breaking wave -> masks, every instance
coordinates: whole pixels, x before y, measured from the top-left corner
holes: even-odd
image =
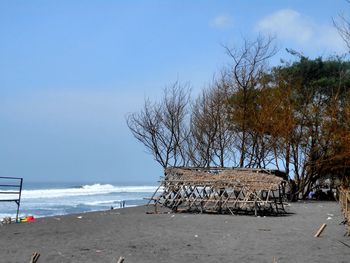
[[[81,196],[102,195],[114,193],[151,193],[155,191],[157,187],[155,186],[114,186],[110,184],[94,184],[92,185],[86,185],[79,187],[66,188],[58,189],[46,189],[24,190],[22,192],[22,200],[25,199],[53,198],[67,197],[72,196]]]

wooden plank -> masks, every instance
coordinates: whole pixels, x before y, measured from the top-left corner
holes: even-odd
[[[314,237],[319,237],[322,233],[326,227],[328,225],[324,223],[324,225],[323,223],[317,232]]]

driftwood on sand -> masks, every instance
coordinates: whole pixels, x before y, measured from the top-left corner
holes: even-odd
[[[31,259],[29,263],[37,263],[40,256],[41,255],[37,252],[34,252],[32,255]]]
[[[200,212],[228,213],[232,214],[244,212],[245,213],[264,214],[268,213],[277,214],[285,213],[284,205],[285,187],[285,179],[275,175],[271,170],[253,169],[213,168],[166,168],[165,175],[160,181],[160,185],[149,201],[149,205],[154,205],[156,210],[158,205],[172,209],[173,211]]]
[[[324,223],[325,224],[322,224],[317,232],[314,236],[315,237],[320,237],[320,236],[326,227],[328,225]]]

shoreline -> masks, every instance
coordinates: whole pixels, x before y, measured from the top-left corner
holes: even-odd
[[[22,191],[19,217],[32,216],[38,218],[57,215],[61,216],[66,214],[108,210],[112,207],[117,208],[122,207],[124,201],[126,206],[143,205],[148,203],[142,199],[149,196],[156,190],[157,186],[145,185],[130,185],[126,186],[96,183],[91,185],[83,185],[77,188],[71,185],[65,186],[64,182],[62,187],[58,188],[48,184],[44,184],[41,186],[36,185],[33,189],[25,188]],[[1,202],[0,220],[5,217],[11,216],[13,219],[16,215],[16,211],[17,207],[15,202]],[[12,199],[12,196],[6,195],[1,195],[0,200]]]
[[[128,208],[132,208],[146,206],[143,204],[139,205],[130,205],[122,207],[117,206],[113,206],[113,209],[112,208],[108,209],[104,209],[94,210],[83,212],[77,212],[66,214],[60,214],[45,216],[27,215],[23,216],[19,216],[19,220],[21,218],[33,216],[35,217],[35,220],[48,218],[57,217],[63,217],[73,215],[79,215],[93,213],[104,212],[112,210],[117,210]],[[12,214],[11,215],[7,215],[4,217],[0,217],[0,227],[1,225],[1,221],[9,217],[11,218],[11,224],[16,224],[15,219],[16,216]],[[19,223],[23,223],[21,222],[16,222]],[[5,225],[7,224],[2,224]]]
[[[125,262],[235,262],[273,262],[274,257],[277,262],[347,262],[350,257],[350,249],[340,242],[350,245],[350,239],[343,236],[346,230],[345,225],[338,225],[342,220],[339,204],[335,202],[313,202],[305,202],[291,203],[288,215],[279,217],[259,217],[240,215],[235,216],[229,215],[172,213],[152,214],[145,214],[153,209],[144,206],[74,214],[39,218],[35,222],[5,225],[1,226],[0,247],[1,262],[25,262],[29,260],[33,251],[41,254],[39,262],[116,262],[121,256],[125,258]],[[327,228],[318,239],[314,235],[322,223],[327,223]]]

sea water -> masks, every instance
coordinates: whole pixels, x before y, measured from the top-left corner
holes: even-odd
[[[20,207],[20,217],[32,215],[38,218],[52,216],[106,210],[113,208],[120,208],[123,204],[127,207],[142,205],[148,203],[144,198],[150,197],[157,187],[150,185],[131,185],[109,184],[96,183],[90,184],[54,183],[24,183],[22,193]],[[15,202],[0,202],[0,219],[8,216],[15,217],[17,206]],[[11,198],[11,195],[6,195],[6,198]]]

